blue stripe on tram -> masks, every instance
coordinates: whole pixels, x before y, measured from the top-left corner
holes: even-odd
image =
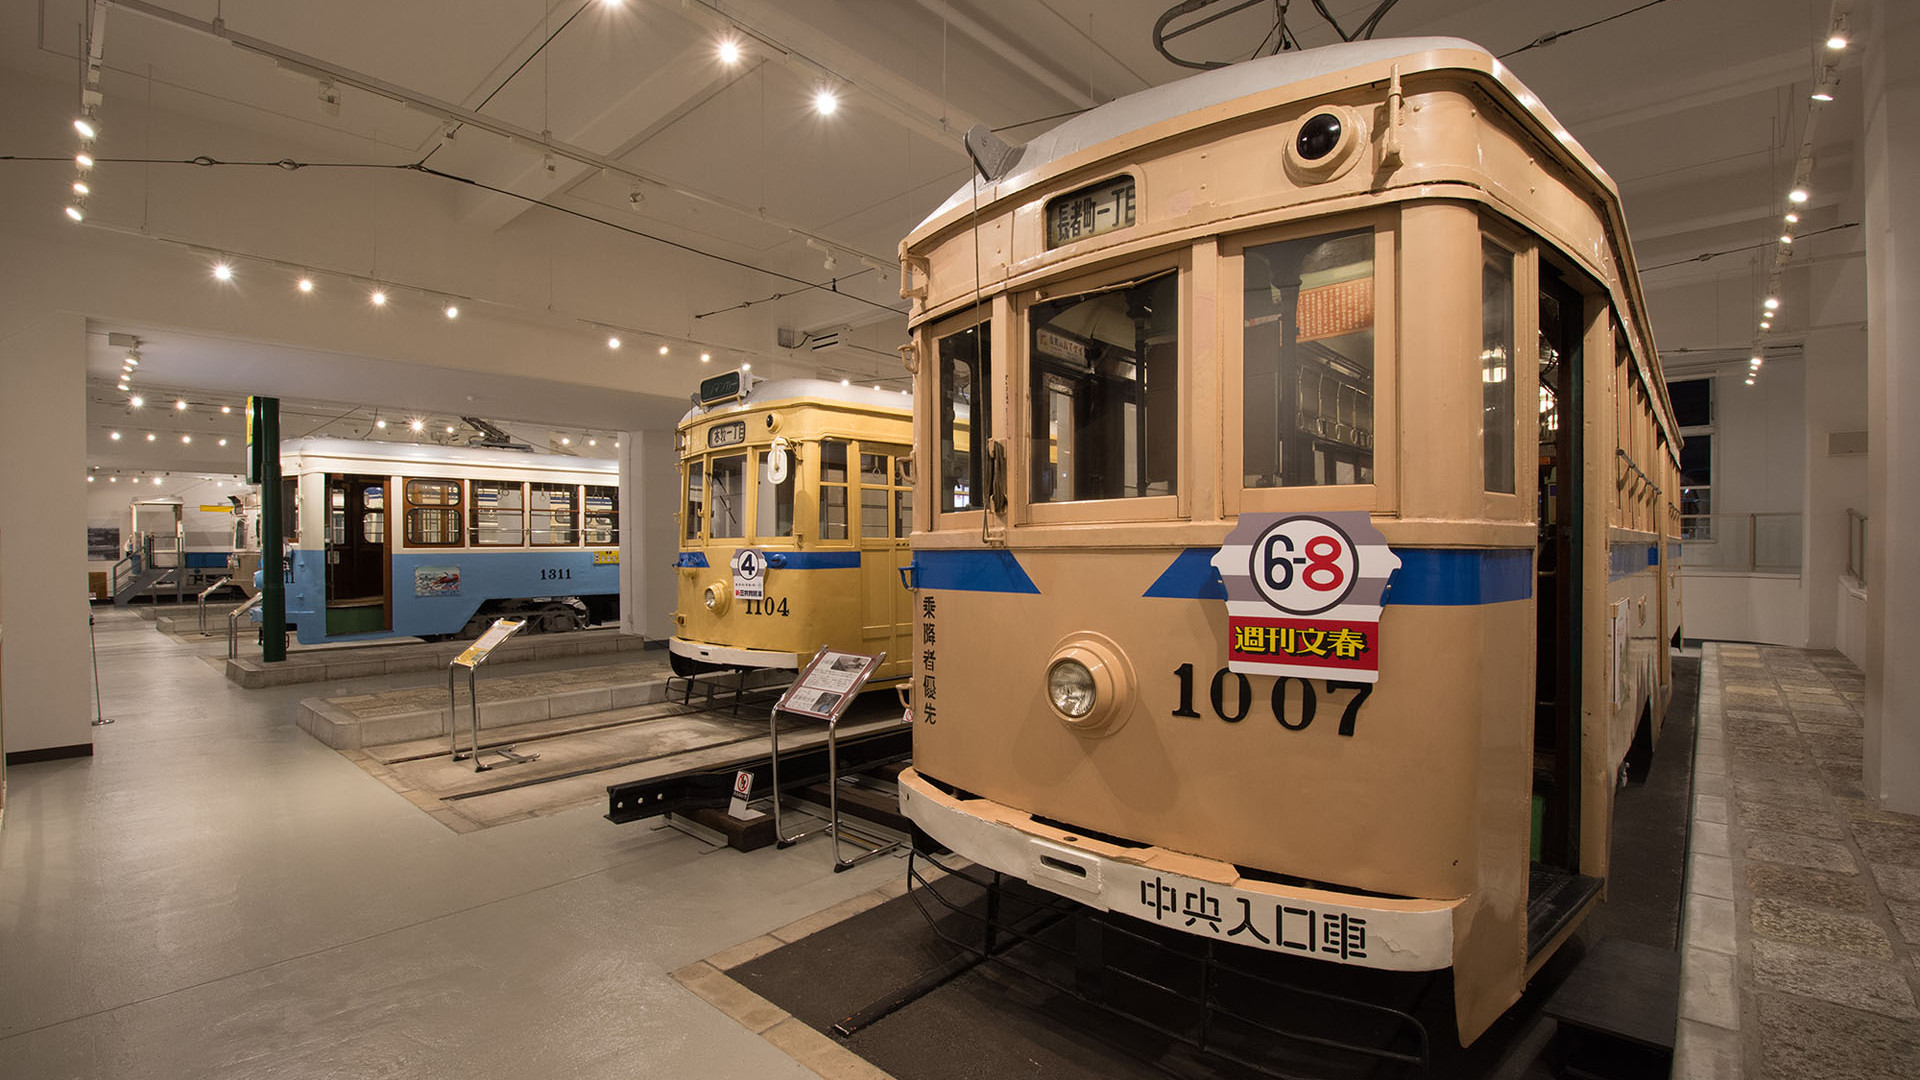
[[[1013,554],[1002,549],[988,550],[923,550],[915,553],[914,564],[918,589],[1037,594],[1038,588]]]
[[[1528,599],[1533,593],[1533,552],[1528,549],[1440,549],[1393,548],[1403,564],[1391,577],[1384,604],[1408,606],[1469,606]],[[1218,548],[1190,548],[1180,553],[1144,593],[1146,597],[1226,600],[1225,588],[1210,562]]]

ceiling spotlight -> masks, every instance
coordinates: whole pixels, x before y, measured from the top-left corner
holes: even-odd
[[[218,280],[223,282],[230,281],[233,276],[233,271],[231,265],[223,260],[215,263],[212,272],[214,277]]]
[[[1751,386],[1755,384],[1755,380],[1750,375],[1745,381],[1745,385]]]
[[[1811,100],[1822,102],[1830,102],[1834,100],[1833,87],[1823,84],[1815,88],[1815,89],[1810,95]]]
[[[872,389],[877,392],[881,390],[880,384],[874,384]]]
[[[192,440],[192,436],[189,434],[183,434],[180,441],[184,444],[191,444]]]
[[[837,260],[833,254],[829,251],[826,255],[823,261],[823,269],[830,272],[837,268]]]
[[[109,481],[111,483],[117,483],[117,476],[110,476]]]
[[[224,447],[228,445],[228,439],[224,438],[218,440],[218,446]]]
[[[1788,212],[1783,219],[1788,223],[1798,223],[1800,220],[1800,216],[1794,212]]]
[[[450,320],[458,318],[459,313],[459,309],[457,305],[450,303],[444,308],[445,317]]]
[[[120,441],[122,437],[121,433],[118,431],[112,431],[109,436],[112,441]]]
[[[1837,50],[1846,48],[1849,42],[1843,27],[1835,30],[1826,41],[1826,47]]]
[[[65,209],[66,214],[73,222],[80,222],[84,220],[84,211],[77,205],[68,205]]]
[[[130,352],[123,358],[126,364],[136,367],[141,363],[137,352]]]
[[[815,93],[813,100],[813,105],[819,115],[825,116],[833,114],[836,110],[838,105],[837,97],[831,89],[822,88]]]
[[[659,355],[665,356],[669,354],[669,346],[664,344],[658,347],[658,351]]]
[[[751,370],[751,362],[745,362],[740,365],[740,370],[744,372]]]
[[[154,433],[147,433],[146,437],[146,441],[152,442],[156,441],[157,437]]]
[[[95,482],[96,478],[92,475],[88,475],[86,478],[87,482]]]
[[[302,276],[297,282],[297,290],[304,294],[310,294],[314,289],[314,284],[311,278]]]
[[[449,425],[445,427],[445,432],[450,435],[454,433],[456,429],[453,425]]]
[[[152,479],[152,483],[156,486],[159,486],[162,482],[162,477],[157,476]]]
[[[718,57],[723,64],[732,65],[738,62],[741,56],[741,49],[739,43],[730,37],[720,40],[717,50]]]
[[[176,411],[185,411],[188,407],[188,403],[184,400],[177,400],[174,404]]]
[[[424,422],[418,419],[410,420],[409,426],[410,430],[416,433],[422,432],[424,428]]]
[[[383,289],[375,288],[370,295],[370,302],[377,307],[384,306],[388,300],[387,294]]]
[[[375,427],[381,430],[385,430],[389,424],[383,419],[377,419],[375,422]]]
[[[607,340],[607,345],[610,350],[618,350],[621,346],[621,339],[616,335],[610,335]]]
[[[91,169],[94,165],[94,158],[84,151],[76,154],[75,159],[76,166],[81,169]]]
[[[570,437],[562,437],[560,441],[563,446],[572,444]]]
[[[144,406],[144,398],[138,395],[134,395],[130,399],[129,403],[131,407],[138,408]]]
[[[703,352],[700,356],[700,362],[705,363],[710,362],[711,358],[711,353]]]
[[[597,439],[590,438],[586,441],[590,447],[597,446]]]
[[[850,379],[844,377],[841,381],[841,385],[844,387],[850,386]]]
[[[1780,301],[1774,297],[1768,297],[1763,302],[1764,307],[1770,311],[1777,310],[1780,306]]]
[[[117,384],[118,391],[125,392],[130,388],[128,383],[124,379]]]
[[[223,405],[220,412],[224,415],[230,415],[232,412],[232,406],[228,405]]]
[[[90,194],[90,188],[84,181],[76,180],[71,187],[76,195],[83,196]]]
[[[1810,194],[1805,188],[1795,188],[1788,193],[1788,199],[1793,203],[1798,204],[1802,204],[1808,201]]]
[[[74,127],[83,139],[91,140],[97,137],[97,129],[90,117],[80,117],[73,121]]]
[[[1795,241],[1792,235],[1783,233],[1779,238],[1779,242],[1785,244],[1791,244]]]

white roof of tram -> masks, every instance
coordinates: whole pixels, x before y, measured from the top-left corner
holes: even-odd
[[[1455,37],[1412,37],[1361,41],[1284,52],[1203,72],[1127,95],[1073,117],[1020,147],[1017,159],[996,186],[1006,191],[1021,187],[1025,178],[1055,161],[1152,124],[1285,85],[1397,59],[1445,51],[1477,52],[1485,61],[1471,68],[1488,71],[1510,91],[1517,102],[1557,136],[1566,130],[1501,62],[1480,45]],[[976,196],[988,197],[988,187],[969,184],[957,190],[916,228],[915,232]],[[1560,139],[1611,192],[1612,180],[1568,137]],[[1419,70],[1460,65],[1433,64]]]

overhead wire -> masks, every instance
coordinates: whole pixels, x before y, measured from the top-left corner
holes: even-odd
[[[1563,38],[1639,12],[1666,2],[1669,0],[1649,0],[1635,7],[1579,26],[1542,35],[1525,45],[1498,55],[1502,60],[1526,51],[1554,43]]]

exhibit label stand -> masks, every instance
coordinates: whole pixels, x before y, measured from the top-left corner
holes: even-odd
[[[99,687],[97,652],[94,630],[94,616],[89,598],[89,616],[88,620],[90,657],[94,684],[94,697],[96,708],[96,718],[90,722],[90,726],[101,726],[113,723],[114,719],[103,717],[103,707]]]
[[[885,658],[885,652],[876,655],[833,651],[822,646],[773,708],[770,719],[770,756],[774,826],[777,847],[785,848],[823,831],[831,835],[834,870],[840,872],[901,847],[903,840],[881,841],[850,832],[841,820],[838,802],[837,727],[847,709]],[[788,836],[781,825],[781,792],[779,774],[778,722],[781,712],[827,722],[829,820],[824,826]],[[841,858],[842,841],[863,851],[851,860]]]
[[[527,763],[538,759],[538,754],[523,755],[516,753],[513,746],[489,748],[487,752],[501,755],[507,761],[490,765],[480,761],[479,731],[480,727],[476,675],[477,669],[495,648],[525,626],[526,620],[497,619],[481,637],[452,660],[449,667],[449,697],[450,703],[449,726],[450,756],[452,760],[471,759],[475,773],[508,764]],[[463,753],[458,746],[458,709],[455,672],[464,667],[468,675],[471,727],[470,748]]]

